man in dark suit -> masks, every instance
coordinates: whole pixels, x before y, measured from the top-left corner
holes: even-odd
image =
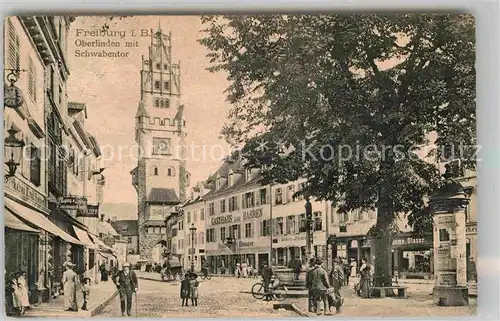
[[[327,291],[330,287],[328,278],[328,274],[322,266],[323,261],[319,258],[316,258],[316,267],[312,270],[310,275],[311,279],[311,288],[314,294],[313,297],[313,307],[315,307],[317,315],[321,314],[321,309],[319,305],[321,301],[323,301],[324,309],[324,314],[326,315],[330,314],[329,309],[327,297]]]
[[[131,270],[129,263],[125,263],[122,270],[113,275],[113,281],[116,285],[119,291],[121,304],[121,308],[122,316],[125,316],[125,310],[127,311],[127,315],[131,317],[132,301],[132,297],[134,293],[138,291],[138,281],[135,272]]]
[[[274,273],[272,269],[268,266],[267,262],[264,262],[264,266],[261,272],[261,273],[263,280],[264,286],[264,290],[266,294],[265,298],[267,299],[265,300],[270,300],[273,298],[272,297],[269,292],[269,287],[271,280],[272,277]]]

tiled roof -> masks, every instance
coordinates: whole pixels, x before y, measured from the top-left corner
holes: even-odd
[[[109,224],[114,228],[116,232],[123,236],[137,236],[138,234],[138,221],[136,220],[120,220],[116,221],[113,221]]]
[[[160,188],[152,188],[150,192],[148,197],[147,202],[152,203],[156,203],[173,204],[175,205],[180,203],[180,201],[174,189]]]

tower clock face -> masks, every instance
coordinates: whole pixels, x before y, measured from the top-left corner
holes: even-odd
[[[17,87],[12,85],[10,86],[4,86],[4,105],[11,108],[16,108],[20,107],[23,103],[23,98],[21,90]]]
[[[159,155],[169,155],[171,154],[170,147],[170,139],[168,138],[156,138],[156,136],[153,140],[154,150],[153,149],[154,154]]]

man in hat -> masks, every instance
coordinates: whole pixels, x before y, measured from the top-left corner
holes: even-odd
[[[121,308],[122,316],[125,316],[125,310],[127,311],[127,315],[131,317],[132,301],[132,297],[134,293],[138,291],[138,281],[135,272],[131,270],[129,263],[123,263],[123,269],[117,273],[112,277],[113,281],[116,285],[119,290],[121,304]]]
[[[272,300],[272,296],[270,293],[269,285],[270,285],[272,277],[274,274],[273,270],[269,266],[265,261],[261,273],[263,280],[264,286],[264,290],[266,294],[265,299],[267,300],[265,301]]]
[[[316,258],[311,258],[309,261],[309,265],[306,274],[306,287],[308,290],[308,311],[311,312],[315,312],[317,308],[313,306],[313,296],[314,294],[312,290],[312,278],[311,273],[315,267],[316,263]]]
[[[334,296],[333,303],[336,309],[337,313],[341,312],[339,311],[342,304],[342,299],[341,295],[340,290],[343,284],[344,278],[344,271],[342,259],[338,257],[336,257],[333,262],[334,263],[332,271],[330,272],[330,276],[329,281],[333,288],[333,292]]]
[[[330,314],[328,304],[327,295],[327,291],[330,287],[328,279],[328,274],[322,266],[322,259],[317,257],[315,266],[311,273],[311,288],[313,292],[313,308],[315,308],[318,315],[321,314],[320,301],[323,301],[324,308],[323,310],[325,315]]]

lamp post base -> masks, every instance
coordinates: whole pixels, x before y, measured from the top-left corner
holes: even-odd
[[[468,286],[434,286],[433,291],[433,301],[435,305],[442,306],[465,306],[469,304]]]

